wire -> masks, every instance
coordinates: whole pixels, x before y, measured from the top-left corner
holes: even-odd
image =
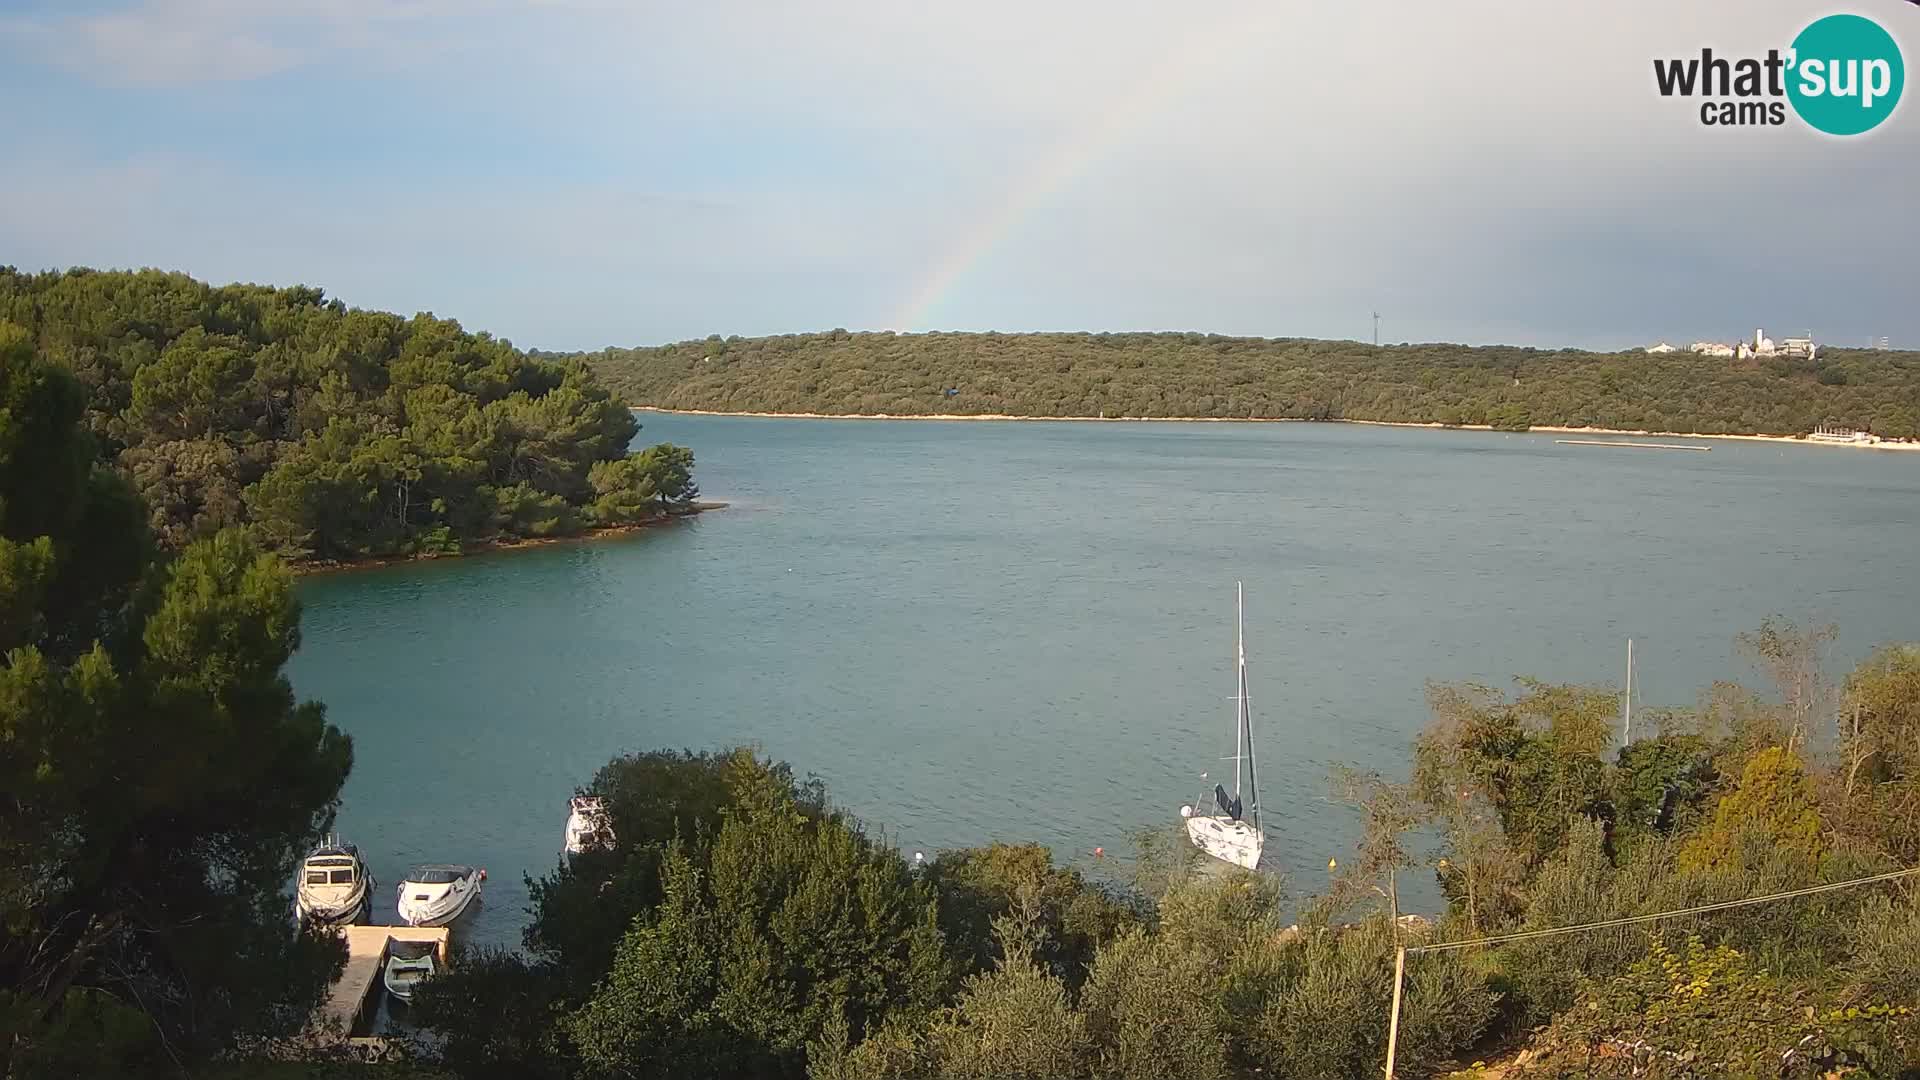
[[[1434,953],[1570,933],[1631,925],[1690,915],[1694,915],[1795,898],[1858,886],[1887,882],[1920,875],[1920,866],[1870,877],[1819,885],[1786,892],[1746,898],[1657,913],[1606,920],[1573,926],[1533,930],[1453,942],[1407,947],[1408,954]]]

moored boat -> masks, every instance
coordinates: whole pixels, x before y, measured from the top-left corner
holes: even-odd
[[[402,1001],[410,1002],[418,985],[437,974],[436,947],[433,942],[393,940],[389,942],[383,977],[384,984],[389,993]]]
[[[1258,865],[1265,840],[1260,824],[1251,723],[1244,638],[1244,591],[1236,585],[1237,647],[1236,739],[1234,789],[1230,795],[1222,784],[1216,784],[1211,797],[1217,809],[1208,813],[1198,805],[1180,807],[1190,842],[1210,856],[1251,870]],[[1243,771],[1245,782],[1244,802],[1242,781]]]
[[[443,926],[457,918],[479,897],[485,870],[459,864],[427,864],[414,867],[398,886],[397,910],[402,921],[411,926]]]
[[[327,925],[346,925],[362,921],[370,914],[373,879],[356,847],[330,834],[306,856],[302,863],[296,895],[296,909],[300,918]]]
[[[616,842],[610,816],[602,798],[590,795],[579,795],[570,799],[570,811],[565,827],[564,844],[567,854],[579,854],[595,850],[611,850]]]

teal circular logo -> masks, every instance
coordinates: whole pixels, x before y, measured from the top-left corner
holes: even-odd
[[[1887,31],[1870,19],[1851,13],[1823,17],[1804,28],[1792,43],[1792,70],[1787,91],[1792,107],[1807,124],[1824,133],[1843,136],[1861,134],[1879,125],[1895,110],[1904,86],[1904,64],[1897,44]]]

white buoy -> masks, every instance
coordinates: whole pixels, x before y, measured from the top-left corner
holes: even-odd
[[[1180,808],[1180,816],[1183,818],[1187,818],[1191,816],[1193,812],[1192,806],[1188,805],[1182,805]]]

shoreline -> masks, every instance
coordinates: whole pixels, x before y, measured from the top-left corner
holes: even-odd
[[[1284,417],[1134,417],[1034,416],[1006,414],[845,414],[677,409],[649,406],[633,406],[632,412],[682,415],[839,420],[912,420],[965,422],[1204,423],[1251,424],[1295,423],[1324,423],[1447,430],[1500,431],[1490,425],[1470,424],[1449,425],[1436,422],[1390,421],[1341,418],[1326,420]],[[1762,434],[1713,434],[1646,429],[1618,429],[1553,425],[1532,425],[1520,433],[1581,434],[1735,440],[1805,446],[1871,450],[1920,451],[1920,442],[1864,444],[1814,442],[1803,436]]]
[[[726,509],[726,502],[696,501],[687,512],[667,514],[644,522],[590,528],[579,533],[564,536],[516,538],[479,544],[456,553],[425,552],[402,555],[378,556],[348,561],[330,560],[306,560],[289,564],[296,577],[329,576],[420,562],[460,559],[548,546],[621,538],[646,530],[675,524],[713,510]]]

